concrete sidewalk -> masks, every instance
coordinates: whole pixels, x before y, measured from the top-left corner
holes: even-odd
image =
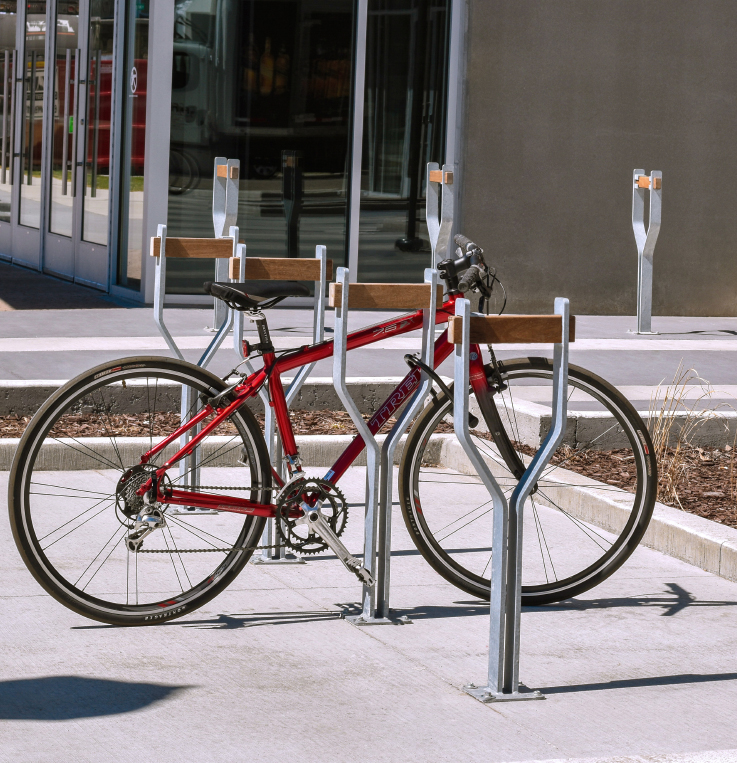
[[[737,585],[642,547],[619,572],[587,595],[557,605],[527,609],[523,616],[521,676],[527,685],[544,690],[546,701],[484,706],[461,691],[462,684],[485,678],[488,642],[488,607],[445,583],[415,551],[395,507],[392,603],[398,613],[410,616],[412,625],[357,629],[340,616],[356,608],[358,583],[330,556],[314,557],[302,566],[249,566],[227,592],[183,619],[147,630],[106,627],[72,614],[43,593],[17,557],[6,520],[0,523],[3,635],[0,676],[0,761],[131,761],[145,758],[160,761],[241,759],[327,761],[555,761],[577,759],[710,763],[737,761],[737,729],[732,719],[737,700]],[[342,484],[349,502],[362,501],[365,470],[353,467]],[[344,538],[352,552],[361,547],[361,522],[355,509]]]

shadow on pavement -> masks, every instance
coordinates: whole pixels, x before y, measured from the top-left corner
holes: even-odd
[[[119,307],[122,302],[111,298],[102,292],[65,281],[17,266],[0,263],[0,311],[19,310],[114,308]]]
[[[49,676],[36,678],[0,681],[0,720],[67,720],[112,715],[137,711],[165,699],[170,695],[188,687],[90,678],[79,676]]]
[[[722,674],[680,674],[676,675],[645,678],[616,680],[605,682],[586,684],[540,688],[543,694],[556,694],[613,689],[690,684],[700,683],[737,680],[737,673],[724,673]]]
[[[537,607],[525,607],[524,610],[537,611],[583,610],[623,607],[662,607],[662,616],[672,616],[687,608],[696,607],[724,607],[737,605],[737,601],[702,601],[676,583],[667,583],[666,587],[670,589],[672,596],[664,595],[647,595],[638,597],[616,598],[607,598],[591,600],[570,599],[554,604]]]

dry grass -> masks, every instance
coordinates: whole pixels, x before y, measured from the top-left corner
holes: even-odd
[[[688,482],[689,472],[693,465],[693,458],[708,460],[702,448],[695,447],[693,441],[698,429],[708,421],[720,418],[721,405],[716,408],[704,408],[700,403],[715,394],[709,382],[701,378],[693,368],[685,369],[680,363],[672,383],[663,388],[659,385],[650,402],[648,426],[653,443],[658,469],[658,501],[683,508],[679,493]],[[737,489],[734,462],[734,445],[726,447],[730,452],[730,488],[733,499]],[[687,399],[694,386],[699,387],[700,392],[694,401]],[[725,432],[730,430],[725,421]]]

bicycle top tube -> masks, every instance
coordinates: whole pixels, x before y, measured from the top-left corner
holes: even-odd
[[[347,338],[347,350],[349,351],[369,345],[390,337],[402,335],[422,328],[423,314],[422,309],[417,311],[399,316],[388,321],[377,323],[349,334]],[[315,345],[305,345],[277,359],[272,373],[282,374],[291,370],[331,357],[333,353],[333,340],[329,339]],[[436,325],[447,323],[448,319],[454,314],[454,305],[457,295],[452,295],[436,312]]]

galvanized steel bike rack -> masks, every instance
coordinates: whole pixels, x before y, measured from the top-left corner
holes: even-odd
[[[390,619],[390,604],[391,525],[393,501],[393,476],[394,454],[402,437],[416,416],[424,406],[427,397],[432,389],[433,381],[425,371],[421,370],[420,385],[386,437],[381,450],[380,469],[381,482],[379,504],[377,579],[376,612],[375,617],[384,620]],[[431,369],[434,369],[434,333],[436,317],[436,297],[438,278],[438,272],[433,267],[424,270],[424,282],[431,285],[430,305],[423,312],[422,346],[420,360]],[[410,622],[405,617],[402,622]]]
[[[215,238],[226,238],[231,227],[236,225],[238,213],[239,185],[239,175],[240,161],[236,159],[227,159],[223,157],[216,157],[214,161],[212,214]],[[222,324],[226,317],[227,307],[222,300],[214,299],[213,331]],[[225,281],[228,277],[228,262],[222,263],[218,260],[215,267],[215,281]]]
[[[159,246],[159,254],[155,258],[154,319],[159,330],[170,349],[179,359],[184,360],[184,356],[166,326],[164,319],[164,308],[166,277],[166,253],[167,225],[158,225],[157,237],[160,241]],[[205,368],[212,359],[233,325],[233,312],[227,308],[222,324],[205,351],[197,362],[198,366]],[[195,452],[181,460],[179,465],[180,475],[180,485],[184,487],[199,484],[199,448]],[[183,420],[189,415],[192,408],[196,403],[194,390],[189,387],[183,387],[181,403],[181,415]],[[229,238],[233,240],[232,253],[235,254],[238,240],[238,228],[231,225]],[[180,440],[180,447],[185,447],[189,439],[190,433],[185,433]],[[185,508],[184,513],[213,513],[208,510],[193,509],[188,512]],[[216,258],[216,263],[223,259],[227,267],[228,257]]]
[[[432,381],[423,370],[418,388],[386,438],[383,447],[379,445],[348,391],[346,380],[346,367],[349,296],[349,269],[340,267],[337,271],[336,283],[340,288],[340,302],[334,303],[335,314],[333,365],[333,384],[365,445],[367,462],[366,485],[366,510],[364,524],[364,566],[375,581],[373,585],[363,584],[361,614],[345,618],[355,625],[363,626],[409,622],[408,618],[390,619],[389,602],[393,468],[393,457],[402,436],[416,414],[424,404],[426,395],[430,392]],[[430,286],[428,305],[423,311],[422,361],[432,368],[434,364],[434,337],[435,315],[439,295],[437,289],[438,275],[435,269],[425,269],[425,283]],[[390,299],[380,306],[388,309],[392,307]],[[381,287],[388,290],[398,286],[386,284]]]
[[[643,169],[635,169],[633,173],[632,223],[638,254],[637,307],[637,334],[657,334],[652,329],[653,255],[661,224],[662,194],[662,171],[652,171],[648,177]],[[649,218],[647,230],[644,223],[645,190],[649,190]]]
[[[471,312],[469,300],[461,299],[456,300],[456,315],[462,319],[462,339],[455,345],[454,370],[454,426],[456,434],[468,458],[491,496],[493,508],[493,526],[491,572],[489,661],[487,683],[480,687],[473,684],[464,687],[465,691],[483,702],[544,699],[540,692],[527,689],[519,684],[519,670],[523,520],[524,504],[564,436],[567,417],[567,396],[569,321],[569,304],[567,299],[557,298],[555,302],[555,314],[561,316],[562,336],[554,345],[553,395],[551,428],[542,445],[530,462],[512,494],[509,504],[488,465],[472,440],[469,431],[469,362],[471,350]],[[475,315],[472,317],[493,321],[495,317]]]
[[[349,288],[349,268],[337,268],[336,281],[341,287],[341,301],[335,308],[333,363],[333,383],[337,393],[363,440],[365,446],[367,463],[366,486],[366,508],[364,524],[364,566],[375,580],[377,575],[376,543],[380,482],[380,467],[381,449],[348,391],[346,380],[346,366],[348,323]],[[376,594],[375,585],[363,584],[361,605],[362,611],[360,615],[346,619],[357,624],[369,624],[377,621],[375,610]]]
[[[313,343],[324,342],[325,324],[325,300],[327,281],[327,254],[325,245],[317,245],[314,256],[320,262],[320,279],[314,282],[315,300],[313,311]],[[276,431],[274,411],[270,404],[267,390],[262,387],[259,391],[259,396],[264,404],[265,416],[264,433],[271,462],[280,477],[285,478],[284,465],[282,459],[281,442]],[[278,535],[275,531],[273,519],[269,518],[262,537],[262,545],[275,548],[265,548],[260,556],[253,557],[252,564],[273,563],[303,563],[302,558],[295,556],[287,556],[285,547],[279,544]],[[254,373],[254,369],[244,354],[243,345],[244,313],[236,310],[233,329],[234,350],[250,374]],[[289,408],[316,364],[312,363],[301,368],[288,387],[285,396]],[[246,276],[247,252],[245,244],[239,244],[237,251],[237,259],[231,265],[230,276],[234,275],[234,268],[238,268],[238,282],[244,282]]]
[[[432,252],[432,267],[437,266],[438,262],[451,255],[451,240],[455,202],[454,165],[444,165],[441,170],[438,163],[432,162],[427,164],[426,201],[426,222],[429,234]]]
[[[216,239],[232,239],[231,257],[236,256],[240,229],[235,225],[238,209],[238,196],[239,160],[216,157],[214,165],[212,215]],[[183,355],[165,324],[164,311],[166,276],[166,249],[167,225],[158,225],[157,236],[160,240],[159,255],[156,259],[154,297],[154,320],[167,345],[179,359],[184,360]],[[207,367],[233,326],[234,319],[233,312],[220,300],[214,299],[215,336],[196,364],[203,368]],[[194,453],[181,460],[179,466],[180,486],[187,487],[199,484],[199,466],[200,454],[198,448]],[[181,405],[181,415],[184,420],[196,402],[193,389],[183,386]],[[215,280],[226,280],[228,276],[228,264],[230,257],[217,257],[215,261]],[[208,510],[194,509],[189,510],[183,509],[180,513],[215,513]],[[190,433],[181,436],[180,446],[184,447],[188,442]]]

